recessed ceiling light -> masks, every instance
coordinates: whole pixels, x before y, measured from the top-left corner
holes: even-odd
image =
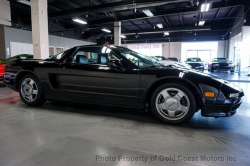
[[[205,24],[205,21],[199,21],[199,24],[197,25],[202,26]]]
[[[202,4],[201,8],[201,12],[207,12],[209,10],[210,4],[211,3],[206,3]]]
[[[144,14],[145,13],[148,17],[153,17],[154,15],[150,10],[146,9],[147,10],[142,10]]]
[[[30,5],[30,1],[24,0],[18,0],[16,1],[26,5]]]
[[[121,34],[121,38],[126,38],[126,36],[122,35]]]
[[[86,24],[88,23],[84,21],[79,19],[71,19],[74,21],[82,24]]]
[[[164,35],[169,36],[169,32],[164,32]]]
[[[103,28],[100,30],[107,32],[107,33],[111,33],[111,31],[107,29]]]
[[[163,28],[163,25],[161,24],[157,24],[158,29],[159,28]]]

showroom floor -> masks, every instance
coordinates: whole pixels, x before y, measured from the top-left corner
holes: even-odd
[[[105,108],[52,102],[48,102],[40,107],[30,107],[25,105],[20,99],[17,93],[5,87],[0,87],[0,166],[7,166],[17,165],[24,166],[40,166],[97,165],[114,165],[121,166],[130,165],[133,159],[133,165],[165,165],[173,162],[177,165],[223,165],[242,166],[249,165],[250,141],[250,125],[249,121],[250,115],[250,99],[247,95],[238,113],[234,116],[229,118],[202,118],[198,112],[189,123],[179,126],[175,126],[163,124],[153,117],[151,113],[144,113],[120,110],[112,108]],[[241,87],[249,94],[250,87],[248,83],[236,83]],[[204,160],[203,156],[208,157]],[[155,155],[157,158],[155,162]]]

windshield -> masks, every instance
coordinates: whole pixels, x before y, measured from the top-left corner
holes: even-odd
[[[217,58],[213,59],[213,62],[227,62],[229,61],[225,58]]]
[[[121,47],[114,47],[111,49],[113,49],[121,53],[122,55],[133,63],[140,68],[145,68],[149,67],[162,66],[164,66],[159,63],[158,61],[157,63],[157,60],[151,57],[144,55],[143,55],[139,53],[134,51],[127,48]]]
[[[188,58],[187,61],[196,62],[201,62],[201,59],[199,58]]]
[[[62,58],[68,51],[67,49],[66,51],[64,51],[55,55],[52,56],[46,59],[47,60],[57,60]]]
[[[166,60],[168,59],[162,56],[154,56],[153,58],[159,61]]]

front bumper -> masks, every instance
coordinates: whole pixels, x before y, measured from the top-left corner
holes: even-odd
[[[199,70],[204,70],[204,66],[192,66],[192,69]]]
[[[243,97],[235,99],[227,100],[226,104],[217,105],[215,104],[203,104],[201,111],[201,115],[205,117],[229,117],[235,115],[237,111],[241,104],[243,100]]]
[[[234,67],[226,66],[213,66],[212,68],[215,70],[234,70]]]

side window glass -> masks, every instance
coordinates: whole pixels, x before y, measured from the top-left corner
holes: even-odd
[[[89,63],[88,60],[88,52],[84,52],[83,50],[78,50],[74,56],[73,55],[72,62],[75,63],[79,63],[88,64]]]

